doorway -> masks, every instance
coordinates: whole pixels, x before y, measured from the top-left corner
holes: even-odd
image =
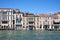
[[[29,30],[33,30],[33,26],[31,26],[33,25],[29,26]]]

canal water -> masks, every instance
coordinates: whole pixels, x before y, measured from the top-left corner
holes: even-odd
[[[0,40],[60,40],[60,31],[46,31],[34,30],[30,30],[26,31],[28,30],[21,30],[23,31],[19,30],[15,31],[17,30],[0,30]]]

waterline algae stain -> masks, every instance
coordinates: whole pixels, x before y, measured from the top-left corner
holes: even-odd
[[[60,31],[46,31],[34,30],[36,31],[31,30],[25,31],[27,30],[17,31],[13,30],[15,31],[9,30],[10,31],[6,30],[2,30],[4,31],[0,31],[0,40],[60,40]]]

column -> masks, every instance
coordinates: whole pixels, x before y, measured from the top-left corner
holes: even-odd
[[[53,28],[54,30],[54,25]]]
[[[59,28],[57,29],[60,29],[60,25],[59,23]]]
[[[51,25],[50,24],[49,29],[51,29]]]
[[[42,24],[42,28],[43,30],[43,26]]]

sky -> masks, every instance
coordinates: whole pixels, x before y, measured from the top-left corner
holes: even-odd
[[[20,11],[25,12],[36,13],[34,14],[38,13],[37,14],[41,13],[45,13],[48,14],[49,13],[60,12],[60,0],[0,0],[0,8],[9,8],[18,9],[16,8],[20,9]]]

